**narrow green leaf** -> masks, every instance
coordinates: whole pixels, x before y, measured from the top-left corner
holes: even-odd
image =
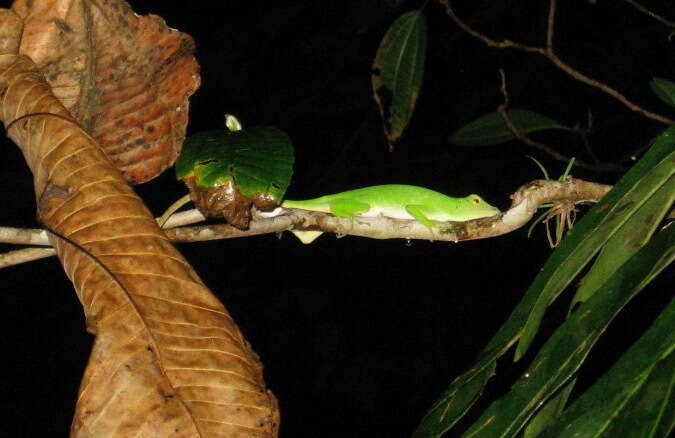
[[[675,392],[674,381],[671,385],[669,397],[663,407],[663,412],[662,419],[656,430],[654,437],[663,437],[672,436],[675,430]]]
[[[609,426],[601,436],[607,438],[621,436],[652,438],[659,438],[671,435],[669,434],[660,435],[658,431],[660,425],[667,422],[672,424],[672,419],[664,417],[664,412],[672,396],[675,382],[675,353],[671,352],[668,357],[656,363],[644,383],[617,417],[613,417]]]
[[[566,383],[561,390],[550,399],[546,401],[542,408],[540,408],[533,418],[527,425],[523,434],[523,438],[534,438],[538,437],[542,431],[559,417],[567,402],[576,382],[576,379],[572,379]]]
[[[527,155],[527,158],[531,159],[540,169],[542,171],[543,175],[546,180],[550,179],[548,173],[543,165],[537,160],[534,157]]]
[[[539,438],[619,436],[634,437],[667,437],[674,421],[673,411],[673,385],[675,337],[675,301],[674,299],[635,344],[601,377],[564,412],[561,417],[542,433]],[[644,412],[645,410],[652,411],[642,423],[662,431],[656,434],[629,433],[624,430],[613,429],[614,435],[605,433],[618,418]]]
[[[668,227],[655,235],[653,239],[636,253],[617,270],[597,292],[564,322],[545,344],[524,375],[512,388],[508,394],[493,403],[465,433],[462,437],[481,438],[503,438],[515,436],[543,402],[572,378],[582,365],[592,347],[614,318],[629,301],[647,285],[646,279],[658,275],[655,267],[664,268],[675,259],[675,227]]]
[[[654,78],[650,83],[650,87],[657,97],[670,106],[675,107],[675,83],[665,79],[659,78]]]
[[[404,14],[395,21],[385,35],[377,51],[373,65],[371,78],[374,96],[379,108],[383,121],[383,127],[391,149],[402,134],[412,116],[421,87],[423,78],[426,47],[426,20],[422,11],[412,11]]]
[[[494,112],[476,119],[453,133],[449,140],[451,143],[462,146],[483,146],[492,145],[509,141],[515,139],[516,137],[506,124],[502,116],[499,112]],[[509,118],[519,133],[523,134],[552,129],[567,130],[571,129],[545,116],[538,113],[526,110],[517,109],[513,109],[506,112]]]
[[[522,331],[514,359],[519,360],[526,351],[535,336],[544,313],[549,304],[565,289],[581,270],[621,226],[663,185],[670,179],[675,171],[675,125],[670,127],[656,139],[652,147],[638,163],[632,167],[607,195],[586,214],[583,218],[567,235],[559,247],[555,250],[533,282],[521,304],[531,296],[535,296],[527,321]]]
[[[563,174],[559,177],[559,181],[565,181],[569,175],[575,161],[575,157],[571,157],[571,158],[567,165]]]
[[[448,390],[432,407],[422,420],[414,433],[412,438],[440,437],[443,433],[451,428],[466,412],[473,404],[480,395],[487,382],[494,374],[496,366],[496,362],[492,362],[479,370],[473,369],[456,379]]]
[[[647,200],[644,204],[620,229],[615,232],[602,249],[600,254],[588,273],[583,279],[581,285],[573,298],[571,306],[579,302],[587,300],[618,267],[649,240],[655,229],[670,210],[675,200],[675,178],[671,177],[652,197]]]
[[[414,436],[418,438],[425,437],[439,437],[460,419],[477,398],[485,383],[492,374],[497,360],[518,340],[534,308],[543,305],[542,311],[572,280],[608,238],[599,236],[590,241],[596,230],[611,227],[618,228],[622,222],[620,216],[624,211],[640,207],[624,201],[626,196],[635,195],[636,191],[645,192],[644,180],[648,179],[654,183],[653,173],[663,176],[659,167],[670,159],[671,164],[675,156],[673,146],[675,142],[675,127],[671,127],[664,132],[640,161],[634,165],[605,197],[578,222],[562,243],[553,253],[519,304],[505,323],[484,349],[471,368],[472,372],[461,376],[455,380],[422,420]],[[550,290],[547,296],[541,295],[544,285]],[[561,271],[567,272],[568,277],[562,276]],[[577,247],[585,245],[582,251]],[[542,316],[538,315],[537,324]],[[457,394],[461,395],[461,400],[457,398]]]

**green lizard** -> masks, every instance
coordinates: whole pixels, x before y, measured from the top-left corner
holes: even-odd
[[[339,217],[349,218],[353,220],[359,217],[374,217],[380,215],[391,218],[400,219],[415,219],[431,229],[440,221],[465,221],[498,215],[500,210],[490,205],[479,196],[474,194],[469,195],[463,198],[454,198],[426,188],[409,185],[390,184],[366,187],[303,201],[285,200],[282,204],[283,208],[294,208],[329,213]],[[323,233],[320,231],[291,231],[304,243],[310,243]]]

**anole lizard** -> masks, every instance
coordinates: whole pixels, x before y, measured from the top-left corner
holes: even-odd
[[[359,217],[374,217],[380,215],[391,218],[400,219],[415,219],[431,229],[440,221],[465,221],[498,215],[500,210],[490,205],[479,196],[474,194],[461,198],[454,198],[423,187],[408,185],[391,184],[366,187],[303,201],[285,200],[281,206],[285,208],[294,208],[329,213],[339,217],[349,218],[353,220]],[[303,243],[310,243],[323,233],[319,231],[294,231],[293,232]]]

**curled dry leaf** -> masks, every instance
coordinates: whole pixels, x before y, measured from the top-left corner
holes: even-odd
[[[71,121],[68,111],[51,92],[40,71],[29,58],[11,53],[20,34],[20,21],[10,10],[0,9],[0,63],[0,117],[8,129],[8,134],[21,149],[33,174],[40,220],[55,233],[50,238],[83,306],[89,330],[96,335],[94,347],[82,381],[70,437],[204,438],[208,437],[273,438],[277,433],[279,419],[275,398],[265,387],[260,363],[225,308],[205,286],[189,264],[166,238],[141,200],[105,156],[93,138]]]
[[[41,69],[56,96],[89,133],[99,142],[107,155],[130,182],[140,183],[150,180],[172,165],[180,152],[188,119],[188,98],[200,85],[199,67],[193,56],[194,44],[190,36],[168,27],[160,17],[154,15],[138,16],[124,0],[16,0],[11,9],[25,21],[19,53],[29,56]]]

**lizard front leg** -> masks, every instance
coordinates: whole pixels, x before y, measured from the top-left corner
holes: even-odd
[[[431,234],[431,240],[435,240],[435,236],[433,232],[433,227],[439,223],[436,221],[428,218],[424,213],[424,205],[406,205],[405,208],[408,213],[414,218],[418,221],[425,225],[429,230]]]
[[[351,226],[348,233],[350,233],[353,229],[354,221],[356,220],[355,216],[359,214],[367,212],[371,208],[370,204],[364,202],[347,199],[339,200],[332,201],[329,205],[331,213],[338,217],[349,218],[351,221]]]

